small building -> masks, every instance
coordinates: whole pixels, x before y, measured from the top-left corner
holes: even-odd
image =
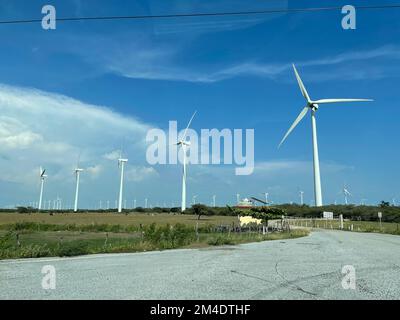
[[[254,203],[247,198],[245,198],[239,202],[235,207],[238,208],[244,209],[254,207]]]

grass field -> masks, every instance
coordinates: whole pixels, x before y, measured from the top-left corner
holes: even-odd
[[[33,222],[47,224],[69,224],[84,225],[97,224],[120,225],[132,225],[139,226],[140,224],[145,225],[149,225],[155,223],[162,225],[168,224],[173,225],[179,223],[195,226],[198,223],[200,227],[209,224],[213,225],[228,224],[237,223],[237,218],[230,216],[216,216],[202,217],[199,221],[196,216],[190,215],[172,214],[162,213],[156,214],[132,213],[125,215],[126,214],[110,213],[57,213],[51,216],[47,213],[34,213],[30,214],[10,213],[0,213],[0,225],[10,224],[24,222]]]
[[[378,221],[356,221],[346,220],[343,224],[344,228],[342,229],[346,231],[361,232],[365,232],[384,233],[396,235],[400,235],[400,223],[388,223],[383,221],[381,225]],[[303,227],[319,228],[328,229],[339,229],[339,221],[337,220],[309,219],[292,219],[291,222],[292,225]]]
[[[238,224],[237,217],[221,216],[202,217],[199,221],[196,216],[189,215],[159,214],[144,214],[140,213],[130,214],[97,213],[71,214],[73,213],[51,215],[42,213],[27,214],[9,213],[0,213],[0,259],[45,257],[50,256],[70,256],[86,254],[132,252],[170,249],[175,248],[197,248],[209,246],[228,245],[269,240],[273,240],[299,237],[309,235],[307,230],[294,230],[290,232],[279,232],[263,235],[257,232],[222,232],[218,226],[222,225],[229,226]]]

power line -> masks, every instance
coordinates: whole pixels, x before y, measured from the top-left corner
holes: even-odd
[[[255,11],[222,12],[210,13],[197,13],[175,14],[151,15],[114,16],[81,17],[72,17],[56,18],[57,22],[80,21],[105,20],[133,20],[156,19],[181,18],[194,17],[204,17],[227,16],[252,15],[258,15],[278,13],[296,13],[307,12],[330,11],[342,10],[342,6],[335,6],[331,7],[316,7],[308,8],[278,9],[274,9]],[[394,4],[392,5],[382,5],[360,6],[355,6],[356,10],[365,10],[388,9],[400,9],[400,4]],[[0,21],[0,24],[21,24],[41,22],[43,19],[27,19],[25,20],[6,20]]]

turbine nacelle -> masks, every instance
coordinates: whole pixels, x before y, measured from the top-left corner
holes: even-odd
[[[125,159],[121,158],[119,159],[118,160],[119,165],[120,164],[128,162],[128,159]]]
[[[191,144],[191,142],[190,141],[186,141],[182,140],[180,141],[175,145],[181,145],[190,146]]]
[[[42,180],[43,180],[48,177],[47,176],[46,173],[45,175],[46,169],[43,169],[41,166],[40,169],[39,175]]]

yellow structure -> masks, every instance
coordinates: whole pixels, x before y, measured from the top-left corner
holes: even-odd
[[[241,227],[245,226],[245,225],[254,223],[255,224],[260,225],[262,224],[262,220],[261,219],[257,219],[253,218],[250,216],[242,216],[244,217],[239,216],[239,220],[240,224]]]

